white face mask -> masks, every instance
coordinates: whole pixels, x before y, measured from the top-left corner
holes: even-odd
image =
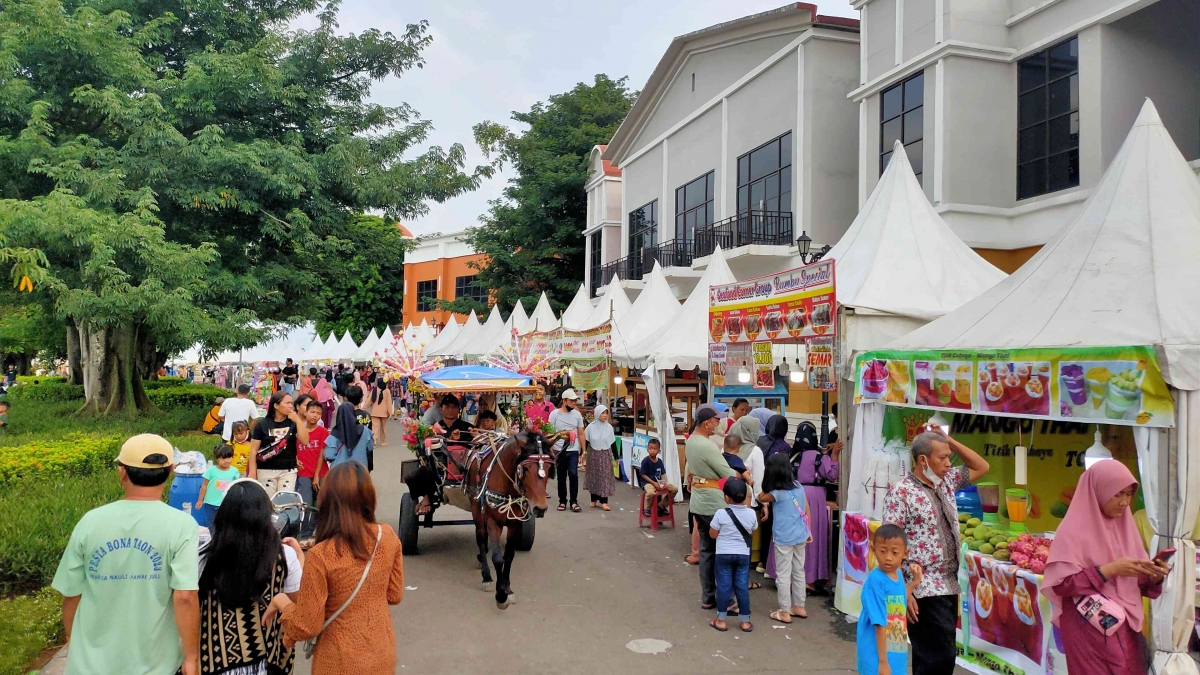
[[[932,470],[928,464],[925,464],[922,469],[924,477],[931,482],[934,488],[938,488],[942,482],[942,478],[938,477]]]

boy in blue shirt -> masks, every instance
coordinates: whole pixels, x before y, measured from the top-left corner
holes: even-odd
[[[646,502],[647,508],[643,510],[643,515],[650,516],[650,510],[657,501],[660,516],[667,514],[667,500],[673,499],[678,490],[676,486],[669,484],[665,478],[665,465],[659,456],[660,450],[660,440],[651,438],[647,445],[648,456],[643,459],[639,468],[640,477],[644,485],[644,490],[648,496]],[[658,500],[650,499],[657,496]]]
[[[861,594],[862,609],[857,625],[857,672],[864,675],[905,675],[908,671],[908,657],[909,647],[906,606],[907,596],[922,580],[922,571],[919,565],[910,565],[911,581],[906,585],[899,569],[907,554],[907,538],[903,529],[891,524],[879,526],[872,539],[872,550],[879,564],[868,576]]]

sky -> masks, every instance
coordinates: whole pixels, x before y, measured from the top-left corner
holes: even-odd
[[[519,129],[509,116],[581,82],[591,82],[598,72],[614,78],[627,76],[630,90],[640,90],[674,36],[784,5],[780,0],[745,0],[735,3],[718,0],[607,0],[491,0],[420,0],[391,4],[376,0],[343,0],[339,17],[340,31],[356,33],[371,27],[401,35],[407,24],[427,19],[433,42],[424,52],[426,67],[376,83],[371,98],[383,106],[408,102],[435,126],[426,145],[464,144],[469,168],[486,161],[472,139],[471,126],[486,119]],[[456,232],[475,225],[488,208],[488,201],[499,198],[511,172],[503,172],[484,182],[479,189],[441,204],[431,201],[429,214],[406,224],[415,234]],[[848,0],[828,0],[816,3],[821,14],[858,18]]]

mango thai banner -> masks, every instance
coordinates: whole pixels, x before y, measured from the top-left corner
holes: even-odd
[[[855,403],[877,401],[885,404],[1023,418],[1080,421],[1134,426],[1173,427],[1173,402],[1152,348],[1136,346],[997,350],[925,351],[874,351],[860,355],[856,360]]]
[[[834,336],[836,332],[835,309],[835,261],[831,259],[776,274],[710,288],[709,311],[711,342],[722,343],[754,342],[759,340],[790,341],[816,336]]]

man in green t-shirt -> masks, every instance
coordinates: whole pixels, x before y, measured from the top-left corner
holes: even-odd
[[[685,444],[687,464],[686,469],[691,487],[689,510],[694,526],[700,529],[699,573],[702,591],[701,601],[703,609],[713,609],[716,604],[715,568],[716,541],[709,534],[711,520],[718,510],[726,506],[723,494],[717,482],[721,479],[735,476],[736,472],[729,466],[718,447],[711,438],[719,424],[717,413],[712,407],[702,407],[697,411],[693,430]]]
[[[184,675],[199,674],[198,527],[191,516],[162,502],[163,487],[172,470],[173,446],[162,437],[147,433],[127,439],[117,459],[117,470],[126,498],[87,512],[74,528],[51,586],[63,595],[63,621],[68,640],[67,675],[90,673],[126,673],[144,675],[170,675],[182,669]]]

